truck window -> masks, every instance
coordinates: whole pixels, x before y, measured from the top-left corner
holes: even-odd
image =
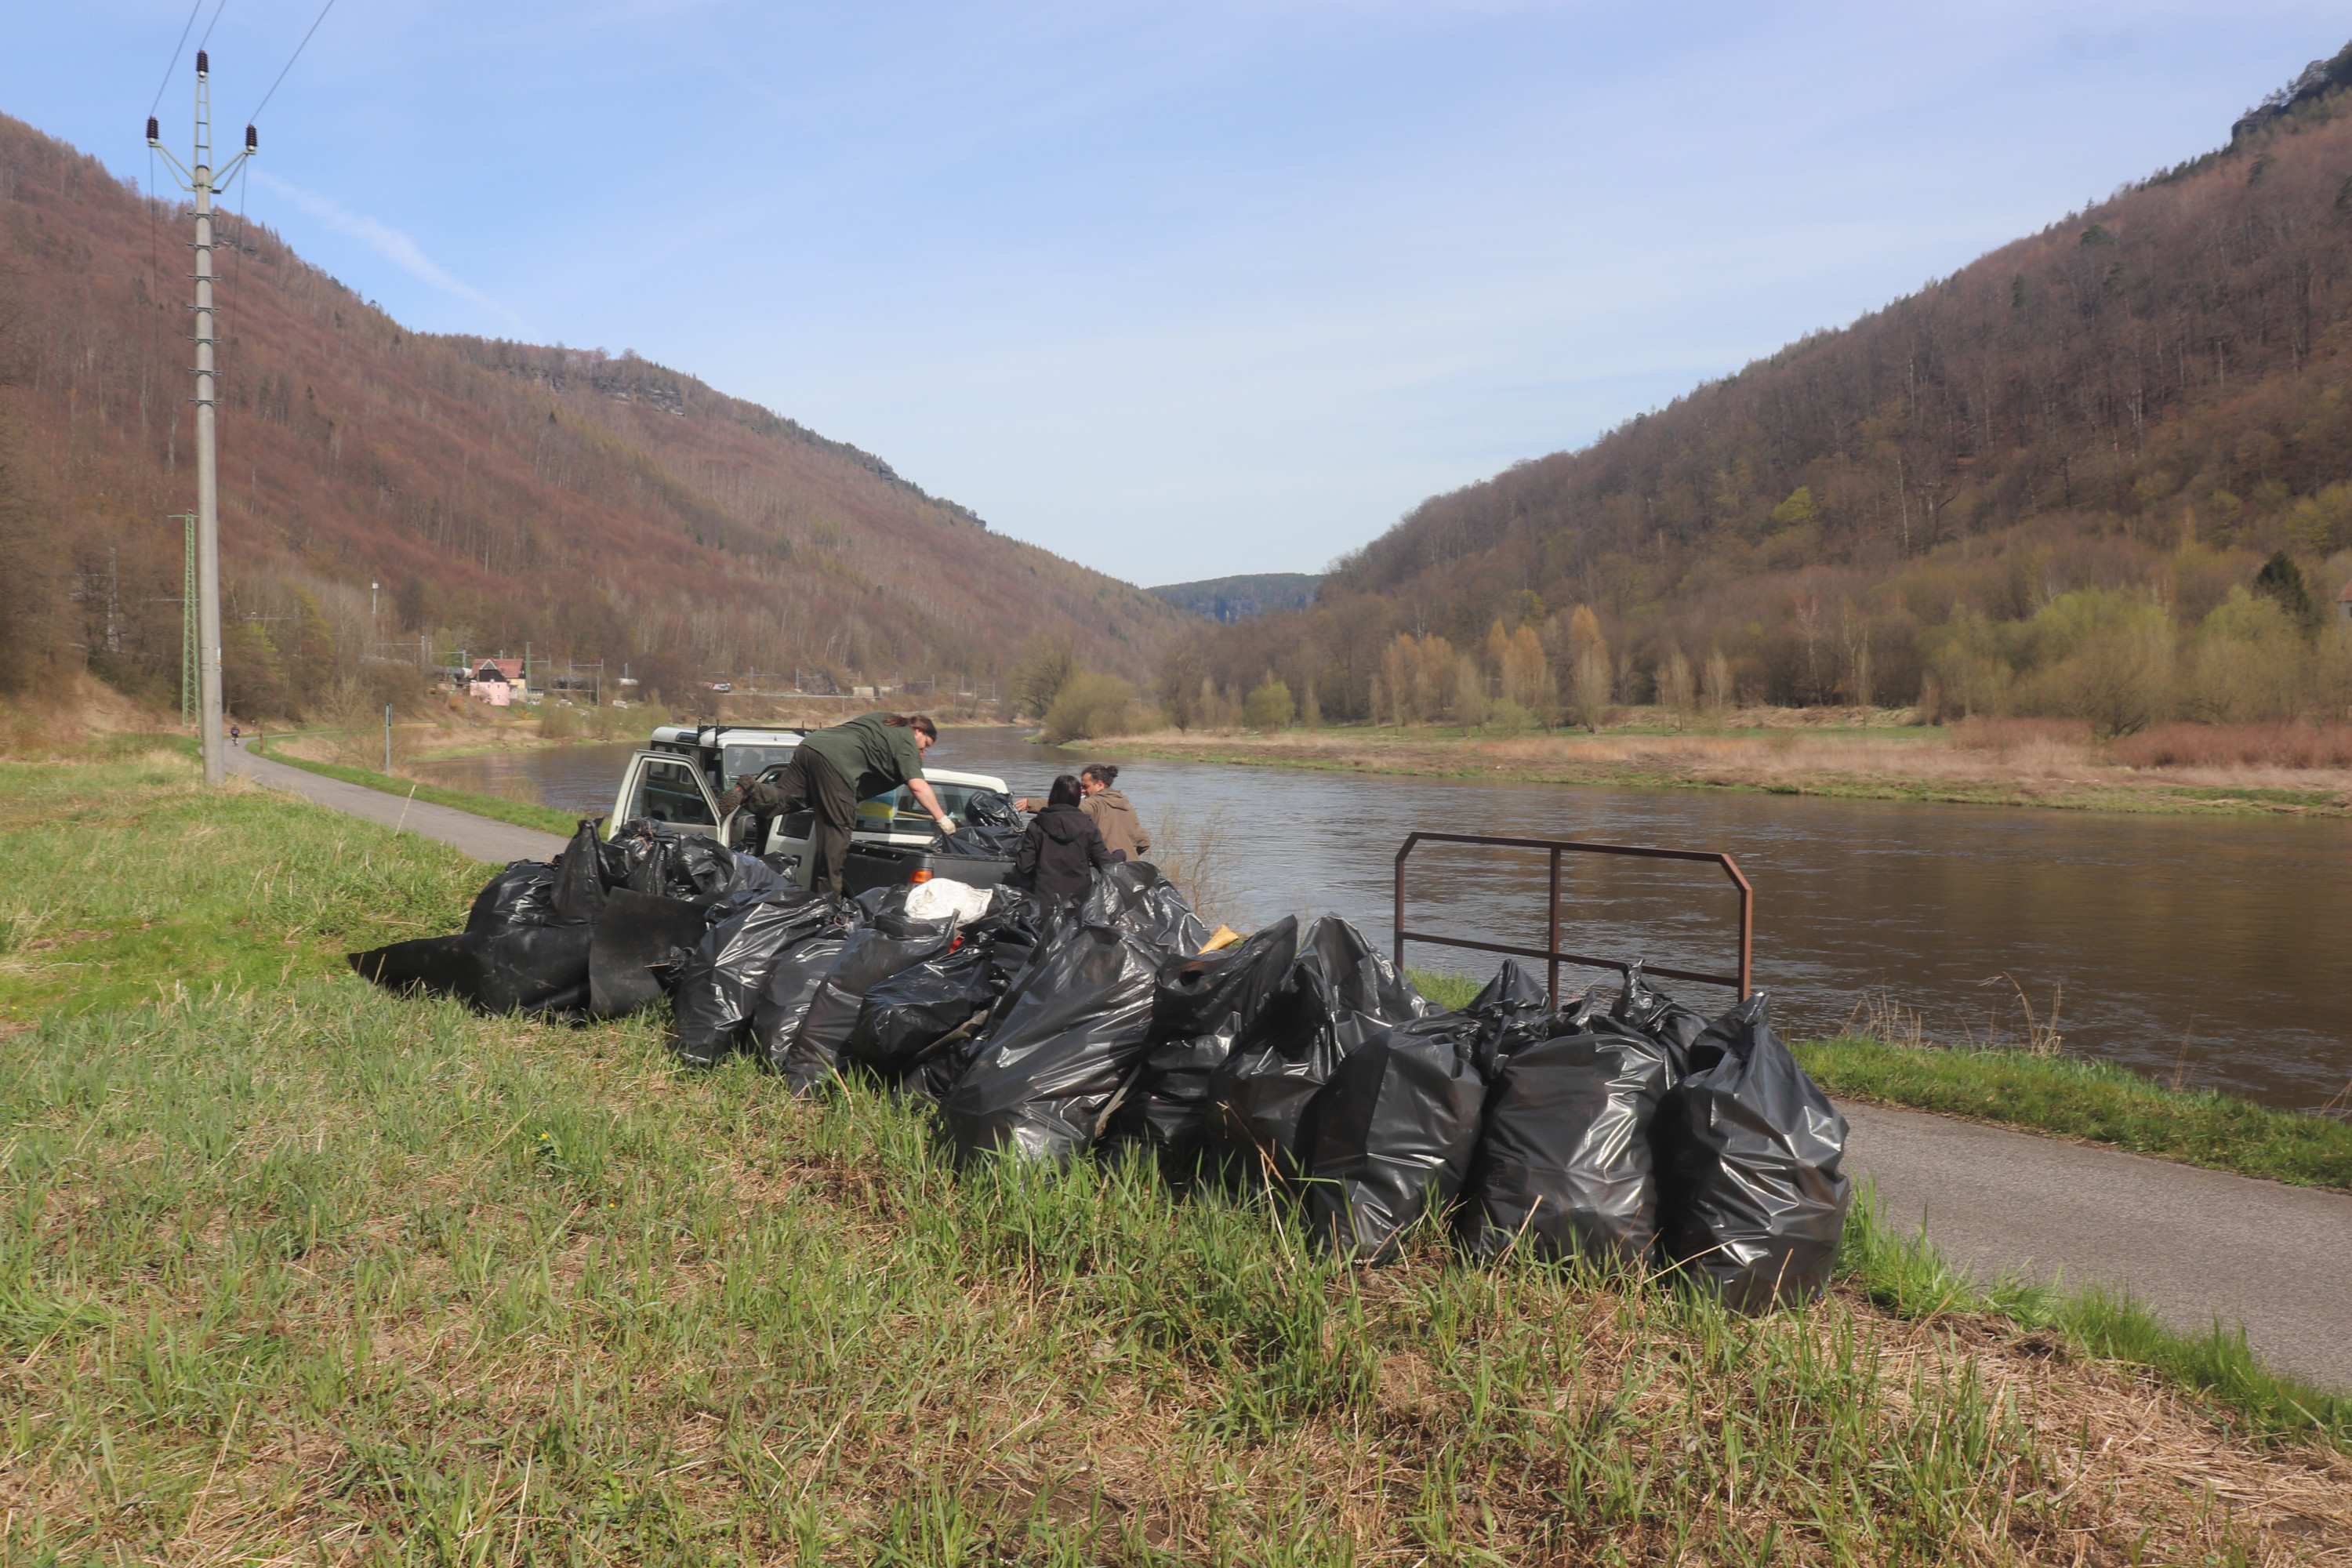
[[[728,784],[746,773],[759,775],[773,765],[790,762],[796,748],[790,744],[730,744],[723,747],[722,778]]]
[[[903,786],[889,799],[902,831],[910,828],[933,832],[929,814],[915,798],[910,788]],[[946,815],[960,821],[969,798],[976,792],[974,786],[932,781],[931,787]]]
[[[710,826],[716,825],[704,793],[689,763],[650,759],[643,766],[631,815],[684,826]]]

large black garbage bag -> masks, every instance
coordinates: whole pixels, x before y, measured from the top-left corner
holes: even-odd
[[[465,928],[467,931],[488,934],[519,925],[538,926],[555,922],[554,895],[558,879],[556,868],[543,862],[517,859],[486,884],[470,906]]]
[[[707,907],[695,901],[635,893],[622,886],[604,894],[604,908],[593,928],[589,969],[590,1013],[599,1018],[619,1017],[652,1005],[665,994],[664,983],[674,950],[693,951],[709,926]]]
[[[1768,996],[1759,993],[1710,1024],[1690,1047],[1688,1076],[1664,1100],[1657,1128],[1664,1215],[1662,1243],[1666,1258],[1714,1284],[1733,1309],[1752,1313],[1811,1299],[1826,1288],[1836,1258],[1853,1189],[1841,1169],[1848,1125],[1770,1028]]]
[[[1597,1019],[1572,1011],[1549,1020],[1558,1034],[1517,1037],[1496,1068],[1457,1227],[1465,1249],[1489,1261],[1517,1247],[1546,1261],[1581,1257],[1610,1264],[1634,1265],[1649,1257],[1659,1227],[1659,1195],[1652,1148],[1654,1121],[1673,1080],[1665,1049],[1602,1016]]]
[[[750,895],[769,896],[787,890],[792,886],[782,873],[757,856],[730,850],[729,879],[721,896],[728,899],[739,899]]]
[[[711,1066],[731,1054],[746,1035],[770,972],[781,953],[796,942],[817,934],[837,919],[834,901],[825,895],[793,889],[740,909],[709,928],[677,976],[672,1050],[689,1066]]]
[[[854,1028],[866,994],[878,984],[945,952],[952,942],[957,922],[952,915],[928,921],[910,919],[904,910],[906,889],[899,886],[879,900],[863,894],[857,902],[874,911],[870,924],[852,934],[812,999],[793,1038],[779,1062],[793,1094],[812,1094],[839,1071],[842,1049]]]
[[[1474,1049],[1474,1060],[1482,1075],[1490,1079],[1507,1040],[1537,1026],[1549,1016],[1548,994],[1515,959],[1507,958],[1493,979],[1461,1010],[1482,1023]]]
[[[1141,1079],[1116,1115],[1113,1131],[1118,1140],[1140,1142],[1152,1151],[1166,1174],[1181,1179],[1198,1163],[1206,1134],[1213,1075],[1230,1057],[1235,1043],[1281,998],[1297,951],[1298,921],[1291,915],[1265,928],[1237,946],[1214,952],[1183,955],[1163,960],[1155,984],[1150,1046]]]
[[[866,993],[842,1056],[887,1079],[897,1079],[918,1064],[931,1048],[988,1011],[1001,989],[995,961],[987,942],[970,942],[883,981]]]
[[[768,886],[776,872],[755,857],[740,855],[709,836],[679,833],[671,825],[645,818],[633,818],[620,825],[600,852],[600,868],[606,887],[625,886],[640,893],[686,899],[713,900],[733,892]]]
[[[1691,1047],[1707,1026],[1700,1016],[1647,983],[1639,960],[1626,970],[1622,989],[1611,1012],[1612,1017],[1655,1041],[1667,1052],[1674,1078],[1678,1080],[1687,1069]]]
[[[835,927],[842,934],[823,934],[803,942],[781,953],[770,969],[751,1020],[756,1048],[770,1068],[788,1073],[793,1042],[821,985],[836,963],[847,942],[848,927]],[[812,1072],[809,1080],[812,1085],[822,1079],[822,1072]]]
[[[495,931],[473,931],[403,942],[346,956],[355,973],[388,989],[453,995],[493,1016],[512,1012],[568,1015],[584,1011],[589,1004],[588,968],[592,929],[584,925],[520,925]]]
[[[1189,954],[1202,950],[1213,933],[1193,913],[1176,886],[1149,862],[1120,862],[1095,872],[1086,893],[1077,901],[1073,914],[1079,922],[1108,926],[1138,937],[1164,955]]]
[[[1021,829],[1024,825],[1008,795],[993,791],[975,791],[966,798],[958,825],[993,828]]]
[[[1139,1070],[1150,1031],[1153,986],[1161,953],[1144,939],[1108,923],[1065,923],[1034,958],[989,1018],[988,1030],[941,1104],[947,1129],[961,1163],[992,1152],[1063,1163],[1086,1152],[1097,1137],[1114,1100]]]
[[[935,836],[928,849],[934,855],[960,858],[1009,859],[1017,853],[1025,832],[1024,828],[992,826],[973,823],[959,825],[955,834]]]
[[[597,830],[601,818],[582,818],[567,848],[555,857],[552,900],[555,920],[563,923],[593,922],[603,912],[607,893],[603,876],[603,861]]]
[[[1379,1264],[1396,1256],[1403,1232],[1423,1215],[1432,1200],[1447,1208],[1464,1186],[1477,1145],[1486,1086],[1473,1058],[1486,1020],[1463,1012],[1421,1018],[1391,1027],[1354,1049],[1336,1065],[1318,1100],[1311,1152],[1304,1159],[1303,1206],[1317,1243],[1353,1260]]]
[[[1266,1005],[1255,1026],[1238,1038],[1230,1058],[1213,1076],[1210,1144],[1244,1169],[1255,1166],[1287,1174],[1297,1168],[1313,1139],[1309,1108],[1339,1061],[1368,1039],[1388,1028],[1437,1012],[1351,924],[1335,916],[1325,916],[1307,928],[1282,995]]]

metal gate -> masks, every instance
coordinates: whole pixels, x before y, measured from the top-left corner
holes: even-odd
[[[1739,892],[1738,973],[1730,974],[1644,965],[1645,974],[1733,987],[1743,1001],[1750,993],[1754,891],[1732,857],[1726,853],[1551,839],[1417,831],[1408,836],[1394,858],[1394,962],[1402,972],[1407,941],[1546,961],[1548,964],[1548,992],[1555,1007],[1559,1004],[1559,967],[1564,963],[1627,971],[1626,961],[1560,952],[1560,873],[1562,855],[1570,853],[1708,863],[1720,867]],[[1416,847],[1424,842],[1545,850],[1549,858],[1546,946],[1539,949],[1415,931],[1407,927],[1405,882],[1406,862]]]

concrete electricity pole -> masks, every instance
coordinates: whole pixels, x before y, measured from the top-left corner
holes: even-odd
[[[245,146],[224,169],[212,168],[207,54],[197,51],[193,158],[185,166],[161,142],[156,118],[147,120],[148,143],[173,166],[182,185],[194,195],[195,210],[194,256],[195,435],[197,479],[198,719],[205,784],[216,786],[225,781],[222,687],[217,474],[215,446],[216,390],[212,217],[214,195],[230,184],[247,159],[257,154],[257,136],[254,126],[246,127]]]

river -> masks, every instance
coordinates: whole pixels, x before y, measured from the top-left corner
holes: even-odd
[[[1137,759],[1119,780],[1148,826],[1221,839],[1224,920],[1244,928],[1288,913],[1340,912],[1384,944],[1391,932],[1392,861],[1402,836],[1413,829],[1555,837],[1730,851],[1756,888],[1755,982],[1773,994],[1776,1023],[1792,1037],[1835,1032],[1875,993],[1919,1014],[1931,1038],[2021,1037],[2020,989],[2040,1017],[2053,1005],[2067,1050],[2291,1109],[2315,1108],[2352,1081],[2352,827],[2290,817],[2181,817],[1390,777]],[[1737,896],[1715,867],[1570,858],[1562,947],[1699,971],[1736,968]],[[1424,845],[1413,857],[1408,919],[1413,928],[1540,947],[1543,936],[1544,856]],[[629,744],[578,746],[420,763],[431,782],[595,814],[608,813]],[[1073,761],[1002,730],[949,731],[929,755],[935,766],[998,774],[1034,795]],[[1407,962],[1428,968],[1491,973],[1481,954],[1417,946]],[[1704,1014],[1729,994],[1697,984],[1667,984]],[[1609,975],[1567,971],[1572,987]]]

